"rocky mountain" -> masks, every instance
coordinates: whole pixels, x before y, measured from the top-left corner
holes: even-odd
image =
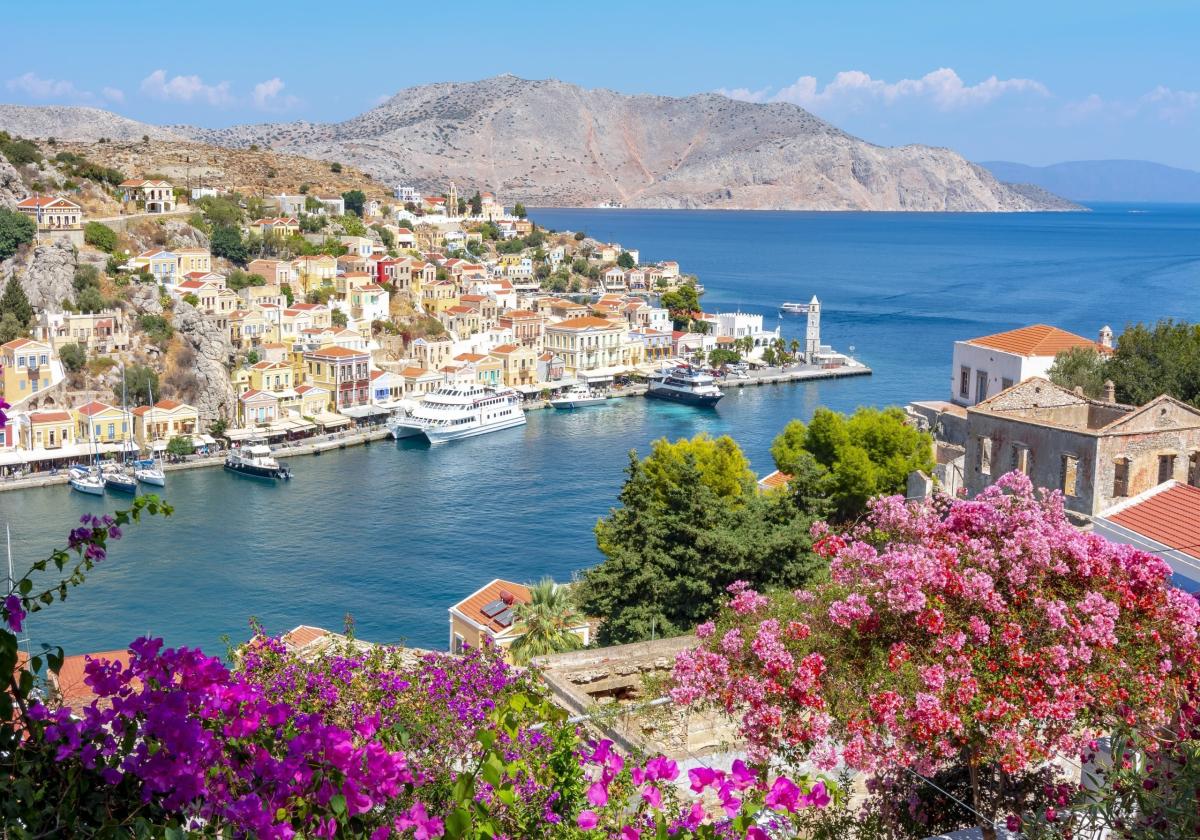
[[[453,180],[461,196],[476,189],[496,192],[505,200],[535,205],[584,206],[615,200],[630,207],[944,211],[1014,211],[1061,208],[1009,187],[951,150],[924,146],[881,147],[856,138],[792,104],[752,104],[709,93],[679,98],[587,89],[554,80],[534,81],[504,75],[476,82],[435,84],[405,89],[370,111],[343,122],[240,125],[219,130],[175,125],[160,130],[213,145],[246,149],[252,145],[356,166],[387,183],[403,183],[440,194]],[[0,126],[20,134],[71,136],[65,127],[51,127],[53,121],[0,109]],[[135,135],[152,132],[136,123]]]
[[[26,106],[0,103],[0,128],[14,134],[27,137],[68,139],[93,141],[102,138],[113,140],[139,140],[145,135],[153,139],[183,139],[182,136],[167,129],[132,120],[102,109],[83,106]]]

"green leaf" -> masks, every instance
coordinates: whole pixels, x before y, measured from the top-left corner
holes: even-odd
[[[347,809],[345,796],[338,794],[331,798],[330,803],[335,814],[339,816],[342,816],[346,814]]]
[[[503,763],[494,753],[488,757],[483,766],[480,774],[484,780],[491,786],[496,787],[500,785],[503,777]]]
[[[471,825],[470,813],[464,808],[460,806],[456,808],[447,815],[444,821],[444,827],[446,832],[446,836],[453,838],[465,836],[469,830]]]

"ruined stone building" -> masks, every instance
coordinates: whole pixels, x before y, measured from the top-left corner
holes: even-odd
[[[973,496],[1013,469],[1027,473],[1036,487],[1062,490],[1068,511],[1092,516],[1120,501],[1171,480],[1200,486],[1200,411],[1165,394],[1138,408],[1107,401],[1090,399],[1040,378],[1030,378],[966,410],[965,450],[962,470],[967,494]]]

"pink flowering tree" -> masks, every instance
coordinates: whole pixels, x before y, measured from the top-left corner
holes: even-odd
[[[267,838],[547,838],[691,838],[740,837],[767,840],[762,824],[790,825],[801,810],[829,804],[824,782],[761,774],[738,764],[730,771],[695,769],[685,778],[669,758],[622,756],[609,741],[588,740],[552,702],[535,672],[512,669],[491,646],[453,657],[357,644],[352,638],[311,658],[296,657],[279,640],[260,633],[224,661],[195,649],[166,647],[160,639],[141,638],[129,644],[129,663],[88,661],[85,679],[96,699],[81,710],[60,706],[42,677],[62,666],[61,650],[20,661],[16,638],[29,614],[58,602],[102,560],[123,526],[145,514],[171,511],[152,497],[139,497],[132,510],[109,517],[86,516],[69,537],[69,548],[39,563],[0,597],[0,665],[7,685],[0,695],[0,824],[6,836],[206,836]],[[46,589],[34,583],[53,568],[63,576]],[[694,795],[710,791],[718,804],[707,811]]]
[[[1147,733],[1172,721],[1196,676],[1200,611],[1195,599],[1170,585],[1170,569],[1161,558],[1078,531],[1067,522],[1058,493],[1034,493],[1026,476],[1013,472],[973,501],[906,503],[899,497],[877,499],[863,523],[842,536],[821,529],[819,547],[830,559],[830,582],[809,590],[765,596],[738,585],[718,621],[700,626],[701,647],[678,658],[673,695],[680,702],[720,707],[737,717],[756,761],[789,766],[806,759],[828,768],[839,762],[882,778],[901,769],[928,776],[963,767],[969,779],[969,803],[986,838],[1002,818],[1014,829],[1033,817],[1044,826],[1064,818],[1053,803],[1036,814],[1022,813],[1006,793],[1018,777],[1062,756],[1075,764],[1093,748],[1094,739],[1118,723]]]

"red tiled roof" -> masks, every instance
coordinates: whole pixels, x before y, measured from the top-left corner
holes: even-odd
[[[319,639],[329,635],[329,631],[321,628],[305,625],[300,625],[282,636],[281,640],[287,646],[294,649],[302,648]]]
[[[1143,500],[1132,504],[1104,518],[1114,523],[1195,558],[1200,560],[1200,488],[1180,483],[1175,483],[1154,493]]]
[[[77,409],[80,413],[90,417],[108,410],[114,410],[115,406],[103,403],[99,401],[93,400],[82,406]]]
[[[29,414],[29,418],[32,423],[55,422],[68,421],[72,418],[68,411],[40,411]]]
[[[123,667],[127,667],[131,656],[127,650],[112,650],[97,653],[74,655],[65,657],[57,677],[52,678],[64,705],[77,711],[90,704],[95,697],[94,693],[85,681],[87,661],[92,659],[107,662],[117,662]]]
[[[761,478],[758,483],[760,487],[765,490],[771,490],[785,487],[792,478],[792,475],[776,470]]]
[[[1049,325],[1038,324],[1009,331],[971,339],[969,343],[1023,356],[1054,356],[1061,352],[1077,347],[1087,347],[1102,349],[1097,342]]]
[[[451,608],[496,634],[510,628],[500,625],[483,613],[483,608],[495,600],[504,600],[512,604],[530,602],[531,598],[529,591],[525,586],[511,582],[498,579],[488,584],[458,603]]]
[[[611,328],[615,325],[607,319],[589,316],[584,316],[562,321],[556,324],[549,325],[547,329],[554,329],[559,328],[573,330],[580,330],[592,328]]]

